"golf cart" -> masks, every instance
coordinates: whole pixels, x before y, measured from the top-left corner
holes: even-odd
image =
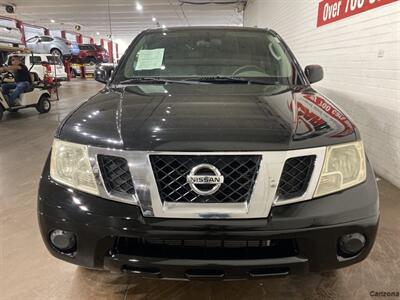
[[[40,113],[46,113],[50,111],[51,107],[49,88],[45,83],[41,81],[36,73],[31,72],[32,83],[16,100],[18,104],[17,106],[12,106],[11,108],[1,90],[0,93],[0,122],[2,118],[4,111],[15,112],[21,109],[34,107]],[[1,83],[6,82],[12,82],[13,78],[13,74],[9,72],[1,75],[0,79]],[[0,46],[0,51],[5,51],[4,46]],[[16,48],[12,47],[12,51],[14,52]],[[23,51],[27,51],[24,48]]]

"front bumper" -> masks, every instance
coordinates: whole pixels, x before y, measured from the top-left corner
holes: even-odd
[[[369,165],[367,181],[353,188],[335,194],[304,202],[272,208],[268,218],[247,220],[201,220],[144,218],[137,206],[110,201],[65,187],[51,180],[49,176],[49,161],[44,170],[39,189],[38,212],[41,234],[48,250],[57,258],[86,267],[139,274],[150,277],[182,279],[204,278],[225,279],[238,279],[282,275],[312,271],[321,271],[343,267],[359,262],[367,257],[374,243],[379,220],[379,210],[377,189],[373,173]],[[165,255],[166,251],[160,251],[155,255],[138,254],[130,251],[122,253],[116,249],[116,243],[120,238],[129,239],[222,240],[290,240],[295,242],[295,251],[289,255],[235,259],[199,259],[188,256],[180,257]],[[365,248],[355,256],[346,258],[338,256],[338,241],[341,235],[361,232],[366,238]],[[77,247],[75,253],[66,255],[55,249],[49,241],[50,231],[59,229],[75,233],[77,240]]]

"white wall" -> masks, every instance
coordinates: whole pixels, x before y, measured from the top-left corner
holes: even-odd
[[[31,27],[26,25],[24,26],[25,34],[25,39],[27,40],[32,37],[37,36],[45,35],[44,34],[44,30],[43,28]]]
[[[90,37],[83,36],[83,40],[82,40],[84,44],[89,44],[90,42]]]
[[[50,30],[50,35],[54,37],[61,37],[61,30]]]
[[[244,26],[268,27],[277,31],[288,44],[303,67],[309,64],[319,64],[324,67],[325,79],[319,83],[315,84],[315,88],[340,105],[353,119],[360,129],[367,153],[372,163],[376,173],[400,187],[400,1],[382,6],[318,28],[316,26],[317,18],[318,0],[249,0],[244,13]]]
[[[119,54],[119,58],[121,58],[124,53],[129,46],[131,42],[130,40],[120,38],[116,38],[115,37],[114,42],[118,44]],[[116,55],[115,49],[114,52]]]
[[[70,41],[75,42],[77,41],[77,39],[76,35],[72,33],[66,32],[65,34],[65,38]]]

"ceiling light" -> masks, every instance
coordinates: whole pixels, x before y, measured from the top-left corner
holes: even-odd
[[[154,16],[152,19],[153,22],[156,22],[157,20]]]
[[[100,35],[100,33],[98,32],[96,32],[96,35]]]
[[[166,28],[166,25],[162,24],[164,25],[160,26],[164,29]]]
[[[49,20],[52,22],[50,23],[55,23],[55,20],[53,19]]]
[[[142,11],[143,10],[143,6],[138,2],[136,4],[136,8],[138,11]]]

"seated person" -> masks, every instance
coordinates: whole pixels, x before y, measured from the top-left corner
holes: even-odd
[[[14,74],[15,83],[3,83],[1,87],[3,94],[7,97],[10,106],[17,106],[16,100],[19,96],[21,94],[32,84],[32,82],[28,68],[22,63],[19,56],[12,56],[11,59],[11,65],[6,67],[0,67],[0,73],[6,72],[10,72]],[[14,89],[10,95],[9,93],[11,89]]]

